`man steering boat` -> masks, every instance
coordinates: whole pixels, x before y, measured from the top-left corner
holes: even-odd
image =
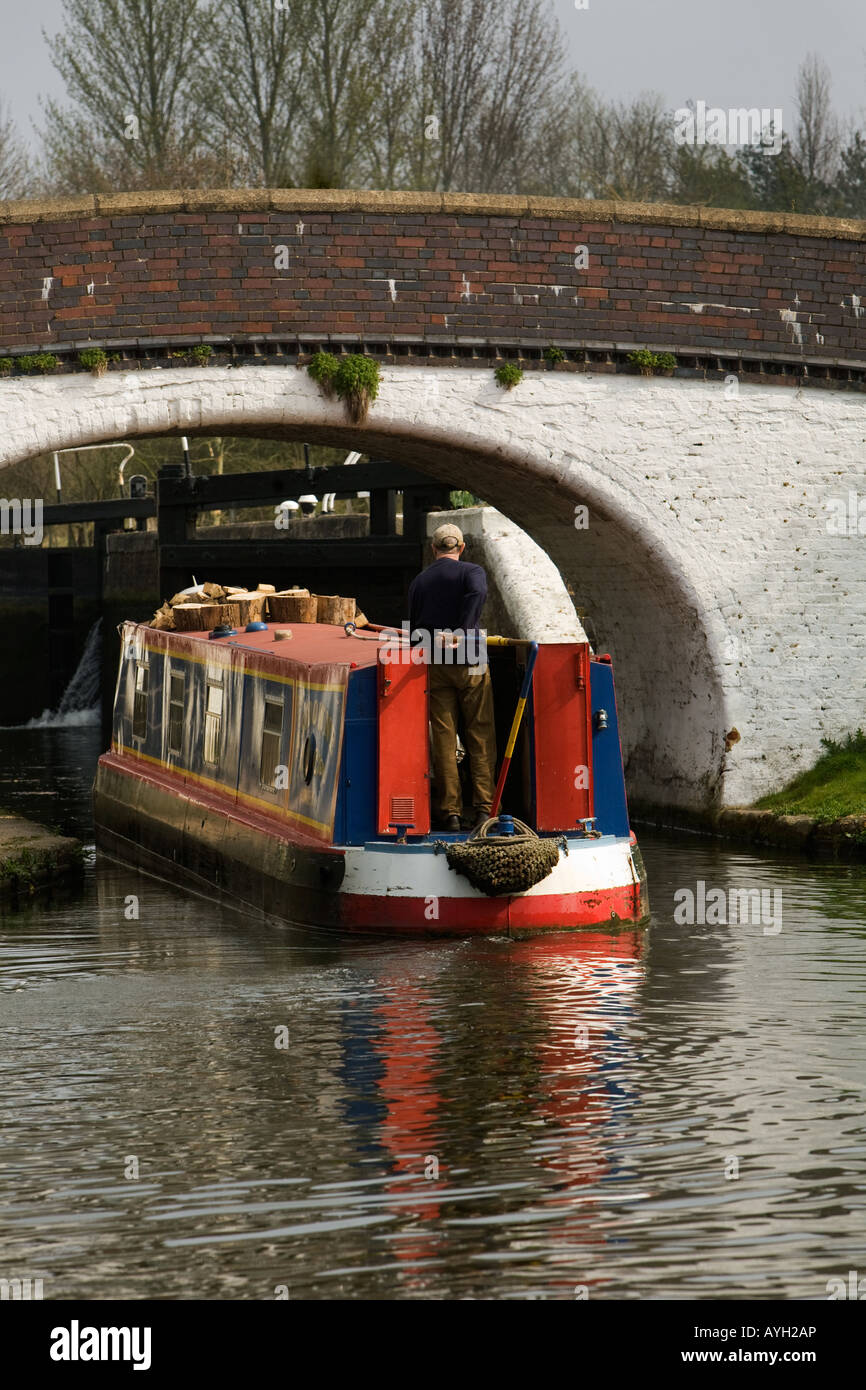
[[[424,641],[430,654],[429,707],[432,742],[433,788],[432,810],[435,828],[453,832],[460,831],[463,805],[457,758],[458,723],[462,720],[462,738],[470,763],[472,805],[466,828],[474,829],[488,817],[494,796],[496,751],[494,712],[491,679],[479,623],[487,592],[486,573],[481,566],[461,559],[466,545],[461,531],[454,523],[440,526],[432,537],[433,562],[413,580],[408,592],[411,642]]]

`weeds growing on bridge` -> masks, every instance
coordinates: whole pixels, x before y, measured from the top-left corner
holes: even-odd
[[[524,374],[522,370],[513,363],[505,363],[494,370],[494,375],[497,382],[500,387],[506,390],[510,390],[517,386],[523,379]]]
[[[168,357],[188,363],[195,363],[201,366],[206,366],[214,351],[213,347],[207,344],[198,344],[193,347],[170,351]]]
[[[344,403],[352,421],[357,424],[363,423],[373,402],[377,399],[380,387],[381,373],[378,362],[373,358],[363,354],[350,354],[340,359],[328,352],[317,352],[313,357],[307,368],[309,374],[328,398],[336,394]]]
[[[308,373],[320,388],[326,397],[332,397],[334,393],[334,381],[339,365],[337,357],[329,352],[320,351],[314,354],[307,368]]]
[[[334,386],[338,396],[344,401],[353,423],[363,423],[379,392],[381,374],[378,362],[374,359],[365,355],[353,354],[346,357],[341,361],[334,379]]]
[[[671,353],[667,352],[659,354],[647,349],[641,349],[628,353],[628,361],[637,366],[641,375],[652,376],[657,372],[664,373],[671,373],[676,368],[676,357]]]
[[[21,356],[16,359],[16,364],[19,370],[26,374],[47,374],[53,371],[58,365],[58,359],[55,354],[48,352],[43,352]]]
[[[104,375],[108,369],[108,357],[104,350],[97,348],[83,350],[79,355],[79,363],[97,377]]]

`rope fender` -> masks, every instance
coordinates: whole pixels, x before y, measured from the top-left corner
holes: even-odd
[[[484,822],[466,841],[450,843],[441,842],[436,846],[444,848],[449,868],[463,875],[475,887],[489,896],[510,895],[526,891],[547,877],[559,861],[560,846],[565,844],[564,838],[542,839],[521,821],[515,819],[514,824],[518,834],[506,836],[490,836],[490,829],[499,822],[496,816]]]

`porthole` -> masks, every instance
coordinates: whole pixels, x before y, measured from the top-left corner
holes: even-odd
[[[305,784],[309,786],[312,780],[316,762],[316,736],[314,730],[310,730],[305,741],[302,760],[302,771]]]

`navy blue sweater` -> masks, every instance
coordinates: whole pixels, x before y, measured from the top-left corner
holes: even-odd
[[[410,630],[421,629],[425,631],[461,629],[467,633],[478,629],[481,613],[487,594],[487,581],[484,569],[476,564],[444,558],[439,558],[413,580],[408,591]]]

